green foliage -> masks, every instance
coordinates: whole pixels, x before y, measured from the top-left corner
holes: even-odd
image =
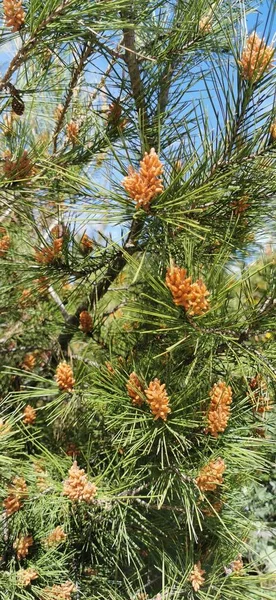
[[[258,2],[191,0],[113,1],[31,0],[24,2],[25,22],[17,34],[7,27],[2,6],[1,52],[4,57],[0,87],[0,182],[1,356],[0,485],[1,505],[0,544],[0,600],[174,599],[193,600],[273,600],[275,553],[273,546],[273,439],[275,435],[275,251],[264,243],[275,232],[275,143],[271,126],[276,120],[274,100],[275,68],[265,69],[258,81],[242,80],[240,62],[247,35],[247,16],[257,15]],[[151,200],[148,209],[138,208],[121,183],[131,165],[137,171],[142,157],[154,147],[163,166],[163,191]],[[177,304],[166,282],[167,269],[174,264],[186,270],[193,283],[203,281],[209,293],[209,309],[195,316]],[[207,428],[212,386],[220,380],[231,386],[233,397],[228,425],[214,437]],[[74,459],[97,488],[95,499],[73,501],[63,486]],[[171,411],[166,419],[154,419],[146,389],[156,377],[166,387]],[[221,458],[226,466],[221,483],[208,490],[200,487],[198,478],[206,466]],[[275,21],[275,2],[269,2],[266,23],[256,22],[257,31],[269,42]],[[62,361],[71,366],[75,383],[70,391],[60,384],[55,370]],[[127,386],[131,372],[137,373],[143,402],[133,403]],[[20,535],[34,538],[28,554],[20,560],[14,544]],[[38,576],[28,586],[19,585],[21,569],[33,568]],[[52,547],[45,539],[60,525],[67,537]],[[191,572],[199,562],[205,576],[199,587],[192,585]],[[24,114],[15,118],[10,107],[15,96],[24,102]],[[58,595],[57,587],[70,580],[75,586],[73,593]],[[83,331],[81,317],[85,310],[92,316],[92,326]],[[26,482],[27,492],[15,491],[18,476]],[[26,405],[35,409],[33,420],[26,420]],[[233,564],[242,554],[243,568],[236,572]],[[21,502],[13,512],[7,510],[8,502]]]

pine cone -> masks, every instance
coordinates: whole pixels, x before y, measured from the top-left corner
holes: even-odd
[[[163,191],[162,179],[160,177],[163,171],[163,166],[158,157],[153,147],[149,153],[145,152],[143,159],[140,163],[140,169],[138,173],[131,167],[129,167],[128,174],[123,180],[122,184],[131,197],[136,201],[136,209],[141,208],[148,212],[152,200]]]
[[[23,361],[21,365],[21,368],[28,371],[32,371],[34,368],[36,364],[36,359],[33,353],[27,353],[24,357]]]
[[[30,425],[34,423],[36,419],[36,410],[30,405],[26,405],[24,409],[23,416],[23,423],[26,424],[30,424]]]
[[[84,501],[88,503],[92,502],[97,492],[96,486],[92,483],[88,482],[87,475],[84,470],[79,468],[75,460],[72,466],[69,471],[69,478],[64,481],[63,488],[63,495],[67,496],[73,501]]]
[[[190,580],[195,591],[197,592],[204,583],[205,582],[205,578],[203,576],[205,572],[205,571],[201,569],[201,564],[199,561],[198,563],[194,565],[193,569],[190,574],[189,579]]]
[[[67,536],[61,526],[57,526],[47,537],[45,540],[45,544],[50,547],[56,546],[57,545],[62,542],[64,542],[67,538]]]
[[[5,176],[11,181],[18,181],[30,179],[35,173],[34,166],[29,158],[28,153],[25,149],[21,156],[16,160],[12,161],[10,151],[6,151],[4,156],[4,160],[3,171]]]
[[[68,141],[73,145],[75,145],[76,144],[78,140],[79,130],[79,126],[77,122],[73,121],[72,121],[67,124],[66,129]]]
[[[214,491],[217,487],[223,483],[223,474],[226,468],[224,461],[220,457],[216,460],[212,461],[202,468],[199,475],[196,479],[196,483],[201,491]]]
[[[81,312],[79,316],[80,328],[84,333],[87,333],[91,331],[92,329],[93,323],[92,318],[89,312],[85,310]]]
[[[93,242],[86,233],[84,233],[81,239],[80,244],[80,249],[83,255],[87,255],[92,251],[93,247]]]
[[[135,372],[132,372],[129,377],[128,381],[126,385],[127,391],[129,396],[132,400],[132,405],[140,407],[144,402],[143,394],[144,392],[144,386],[143,386]]]
[[[76,591],[76,587],[72,582],[68,581],[64,583],[59,585],[54,585],[50,588],[48,587],[43,589],[43,597],[42,595],[43,600],[71,600],[71,594]]]
[[[147,398],[152,414],[155,415],[154,420],[160,418],[165,421],[167,420],[167,415],[172,412],[169,406],[168,407],[169,399],[165,388],[165,384],[161,384],[159,379],[156,378],[152,381],[151,381],[147,389],[145,389],[145,394]]]
[[[26,569],[20,569],[17,573],[17,581],[19,586],[23,587],[27,587],[34,580],[38,578],[38,573],[32,568],[28,568]]]
[[[33,545],[34,541],[32,537],[33,536],[19,536],[15,541],[13,544],[13,547],[16,551],[18,561],[19,560],[26,558],[29,552],[29,548]]]
[[[7,516],[11,516],[11,515],[19,510],[22,506],[21,500],[25,498],[28,494],[26,482],[23,477],[16,476],[13,480],[11,485],[8,489],[9,494],[7,498],[4,499],[3,505],[5,509]]]
[[[0,239],[0,258],[2,258],[6,256],[8,249],[9,251],[11,241],[10,238],[11,237],[7,234]]]
[[[248,38],[239,63],[241,67],[241,75],[244,80],[256,82],[264,73],[267,70],[272,68],[271,60],[274,54],[274,48],[266,44],[264,40],[259,38],[256,32],[253,32]]]
[[[12,32],[18,32],[21,28],[25,20],[25,13],[22,7],[22,0],[3,0],[3,7],[5,18],[5,22],[7,27],[12,27]]]
[[[194,283],[192,283],[191,277],[186,277],[187,273],[186,269],[175,266],[168,268],[166,276],[166,284],[172,294],[174,303],[177,305],[183,306],[186,311],[192,316],[197,315],[201,315],[209,309],[209,301],[205,298],[210,294],[202,280],[198,280]]]
[[[75,383],[75,380],[73,376],[73,372],[71,366],[69,365],[65,362],[61,362],[57,367],[55,376],[59,389],[64,391],[71,392],[73,391]]]
[[[243,555],[239,554],[237,559],[233,561],[232,561],[231,565],[232,571],[238,573],[242,570],[244,565],[243,564],[242,556]]]
[[[223,432],[226,428],[230,415],[230,405],[232,402],[232,391],[230,386],[227,386],[225,382],[221,381],[214,384],[213,388],[209,393],[211,399],[211,403],[209,409],[207,417],[208,419],[208,428],[206,429],[206,433],[211,433],[214,437],[218,437],[218,433]]]

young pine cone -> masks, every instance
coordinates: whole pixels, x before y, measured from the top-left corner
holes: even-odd
[[[66,126],[66,130],[67,136],[68,141],[73,145],[77,144],[79,132],[79,127],[78,123],[74,121],[70,121]]]
[[[16,476],[13,480],[11,485],[8,489],[9,495],[4,500],[3,505],[7,516],[10,516],[21,509],[22,505],[21,500],[27,496],[27,486],[24,478]]]
[[[31,584],[32,581],[38,578],[38,573],[32,568],[29,568],[25,569],[20,569],[17,573],[17,579],[18,585],[22,587],[26,587]]]
[[[25,20],[25,13],[22,7],[22,0],[3,0],[3,7],[5,18],[5,23],[7,27],[11,27],[13,32],[18,32],[21,28]]]
[[[23,422],[24,424],[28,424],[30,425],[34,423],[36,419],[36,410],[30,405],[26,405],[24,409],[23,416]]]
[[[13,547],[16,551],[17,559],[20,560],[24,558],[28,555],[29,551],[29,548],[33,545],[34,541],[32,537],[33,536],[21,536],[17,538],[13,544]]]
[[[241,75],[244,80],[255,82],[263,75],[265,71],[272,68],[272,63],[271,63],[274,53],[274,48],[266,44],[264,40],[259,38],[256,32],[253,32],[248,38],[239,63],[241,68]]]
[[[26,150],[24,150],[21,156],[17,160],[12,160],[10,151],[5,152],[3,168],[4,175],[11,181],[26,180],[31,178],[34,174],[34,167],[30,159]]]
[[[216,459],[218,460],[210,461],[206,466],[202,468],[196,480],[197,485],[201,491],[212,491],[216,490],[217,486],[223,484],[223,474],[226,468],[224,461],[220,458]]]
[[[93,242],[86,233],[84,233],[80,241],[80,249],[81,251],[84,256],[88,255],[92,250],[93,248]]]
[[[47,537],[45,540],[45,544],[50,547],[53,547],[66,540],[67,536],[61,526],[57,526]]]
[[[230,405],[232,402],[232,391],[230,386],[227,386],[225,382],[221,381],[214,384],[213,388],[209,393],[211,400],[209,410],[207,415],[208,421],[208,428],[206,429],[206,433],[210,433],[215,437],[226,429],[230,414]]]
[[[96,495],[97,491],[96,486],[92,483],[88,481],[87,476],[84,470],[79,468],[75,460],[72,466],[69,471],[69,478],[64,481],[63,488],[63,495],[67,496],[73,501],[83,501],[88,503],[92,502]]]
[[[10,241],[10,237],[7,233],[6,235],[2,235],[4,236],[0,239],[0,258],[4,258],[6,255],[10,247],[11,239]]]
[[[238,573],[242,570],[244,565],[243,564],[242,556],[243,555],[239,554],[237,559],[233,561],[232,560],[231,567],[232,571]]]
[[[199,561],[198,563],[194,565],[193,569],[190,574],[189,579],[190,580],[195,591],[196,593],[204,583],[205,582],[205,578],[203,576],[205,572],[205,571],[201,569],[201,564]]]
[[[145,153],[143,158],[140,162],[140,169],[137,173],[133,168],[129,166],[128,175],[123,179],[122,184],[132,199],[136,201],[136,209],[141,208],[148,212],[152,200],[163,191],[163,185],[162,180],[160,177],[163,171],[163,166],[158,157],[153,147],[149,153]]]
[[[56,369],[56,371],[55,378],[57,382],[59,389],[63,391],[72,392],[74,388],[75,382],[73,375],[72,367],[65,362],[60,362]]]
[[[35,356],[31,353],[27,353],[24,357],[23,361],[21,365],[22,369],[29,371],[32,371],[34,368],[36,364],[36,360]]]
[[[126,385],[127,391],[129,396],[132,400],[132,405],[140,407],[144,402],[143,394],[144,392],[144,386],[143,386],[135,372],[132,372],[129,377],[128,381]]]
[[[72,596],[70,595],[77,590],[76,586],[70,581],[68,581],[64,583],[59,585],[54,585],[50,588],[48,587],[43,589],[43,595],[40,600],[71,600]]]
[[[165,388],[165,384],[161,384],[159,379],[156,378],[152,381],[151,381],[147,389],[145,389],[145,393],[148,402],[150,406],[151,411],[154,416],[154,420],[160,418],[166,422],[168,414],[172,412],[169,406],[168,407],[169,399]]]
[[[53,244],[52,246],[48,246],[41,249],[36,249],[35,256],[36,261],[41,264],[50,264],[52,263],[61,256],[63,244],[63,237],[59,238],[57,238],[53,240]]]
[[[91,332],[93,324],[92,318],[89,312],[85,310],[80,313],[79,317],[80,329],[85,333]]]
[[[207,296],[209,296],[209,292],[201,279],[197,280],[196,282],[192,283],[191,277],[186,277],[187,272],[186,269],[175,266],[168,268],[166,276],[166,284],[172,294],[174,303],[179,306],[183,306],[188,313],[191,316],[204,314],[209,308],[209,300],[207,300]]]

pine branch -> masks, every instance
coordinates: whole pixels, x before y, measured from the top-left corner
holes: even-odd
[[[4,89],[14,73],[27,60],[29,52],[34,50],[36,46],[40,40],[40,34],[52,23],[62,15],[63,10],[69,6],[72,2],[72,0],[64,0],[38,27],[35,31],[32,37],[26,42],[22,46],[12,60],[7,70],[0,83],[0,92]]]
[[[132,255],[138,248],[137,237],[141,232],[144,224],[138,219],[133,219],[128,236],[121,250],[119,250],[109,264],[104,276],[93,288],[88,299],[79,305],[74,315],[70,316],[67,322],[67,325],[72,328],[78,327],[79,321],[79,316],[81,312],[89,309],[89,307],[94,306],[105,294],[108,290],[111,284],[116,278],[127,263],[127,255]],[[75,333],[71,329],[59,335],[58,341],[64,355],[67,356],[68,352],[68,346],[74,334]]]
[[[60,113],[56,126],[53,137],[53,148],[54,154],[57,150],[58,135],[62,127],[65,116],[68,109],[76,86],[79,78],[82,72],[85,67],[87,61],[91,55],[94,50],[94,45],[90,44],[85,44],[81,53],[79,62],[77,66],[73,70],[71,78],[66,95],[63,107]]]

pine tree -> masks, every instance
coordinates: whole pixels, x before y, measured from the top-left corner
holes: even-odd
[[[4,0],[1,7],[1,149],[0,179],[1,357],[0,480],[1,485],[0,600],[176,599],[249,600],[273,599],[273,577],[256,541],[256,516],[251,508],[252,496],[272,471],[275,424],[275,252],[254,260],[262,251],[264,236],[273,235],[275,212],[276,125],[274,48],[272,34],[275,17],[274,1],[268,2],[267,16],[261,23],[260,2],[241,0],[132,0]]]

